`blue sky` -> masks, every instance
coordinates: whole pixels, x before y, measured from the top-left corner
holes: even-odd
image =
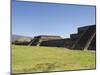
[[[77,33],[77,27],[81,27],[83,26],[95,24],[95,6],[88,6],[78,5],[62,4],[55,4],[43,3],[27,2],[17,2],[14,0],[12,2],[12,33],[15,34],[27,36],[31,36],[33,37],[39,35],[58,35],[66,38],[70,36],[70,34]]]

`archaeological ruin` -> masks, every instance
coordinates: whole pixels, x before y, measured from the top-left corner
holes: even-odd
[[[42,35],[34,37],[30,42],[28,45],[31,46],[42,46],[57,47],[61,47],[77,50],[96,50],[96,25],[88,25],[90,26],[79,27],[78,29],[78,33],[74,34],[72,34],[71,33],[70,38],[64,38],[64,39],[59,36]]]

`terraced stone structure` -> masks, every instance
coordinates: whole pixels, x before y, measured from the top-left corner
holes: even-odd
[[[31,47],[33,45],[38,46],[42,45],[42,42],[47,41],[53,40],[62,39],[60,36],[46,35],[39,35],[41,36],[37,36],[33,38],[29,44]]]
[[[37,36],[32,40],[30,40],[32,41],[28,44],[32,46],[32,45],[39,46],[43,46],[58,47],[63,47],[71,49],[80,50],[96,50],[96,25],[92,25],[88,26],[80,27],[78,29],[78,33],[74,34],[72,34],[71,33],[70,38],[64,38],[64,39],[59,36],[53,36],[43,35]]]
[[[96,50],[96,25],[90,25],[92,26],[87,26],[78,28],[78,33],[73,35],[75,35],[74,38],[72,34],[71,36],[71,39],[75,38],[76,40],[73,44],[71,48],[73,49],[86,50]]]

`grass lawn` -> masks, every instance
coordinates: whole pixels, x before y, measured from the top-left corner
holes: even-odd
[[[95,69],[96,65],[94,64],[96,64],[95,59],[95,52],[93,51],[85,51],[75,50],[71,50],[63,48],[49,47],[44,47],[28,46],[14,46],[13,44],[12,49],[12,73],[24,73],[37,72],[41,72],[56,71],[72,70],[87,69]]]

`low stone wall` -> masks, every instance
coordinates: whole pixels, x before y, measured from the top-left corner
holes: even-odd
[[[28,45],[30,43],[28,42],[17,42],[12,44],[16,45]]]
[[[56,40],[44,41],[41,42],[40,46],[44,46],[57,47],[63,47],[70,48],[72,45],[74,41],[69,39],[58,39],[60,40]]]

